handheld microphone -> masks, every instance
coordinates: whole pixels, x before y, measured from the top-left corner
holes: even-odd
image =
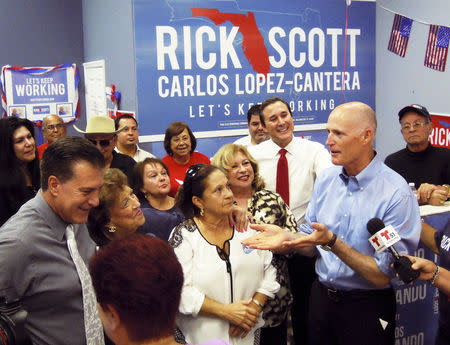
[[[399,277],[404,283],[408,284],[418,278],[421,272],[411,269],[412,262],[406,256],[400,256],[394,247],[393,244],[400,241],[400,237],[393,227],[389,225],[386,227],[383,221],[378,218],[372,218],[367,224],[367,230],[372,235],[369,239],[369,241],[376,251],[378,253],[388,249],[394,257],[394,268]]]

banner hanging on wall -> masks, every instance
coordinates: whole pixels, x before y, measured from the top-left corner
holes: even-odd
[[[1,78],[2,86],[2,96],[3,116],[15,116],[28,119],[40,126],[43,118],[50,114],[57,114],[67,123],[79,117],[79,103],[78,92],[79,74],[76,65],[68,63],[52,67],[33,67],[3,66]]]
[[[296,130],[326,123],[329,113],[340,103],[356,100],[375,106],[375,2],[352,2],[348,9],[345,1],[326,0],[304,1],[224,1],[134,0],[134,13],[138,110],[138,117],[140,124],[140,140],[145,141],[160,141],[168,125],[175,121],[184,121],[196,132],[202,132],[202,137],[226,136],[228,132],[247,128],[246,113],[250,106],[272,96],[280,96],[291,104]]]
[[[445,147],[450,149],[450,114],[431,114],[431,118],[433,125],[433,129],[429,137],[430,142],[433,146],[440,147]]]

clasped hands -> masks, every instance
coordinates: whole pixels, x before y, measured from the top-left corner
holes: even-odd
[[[425,204],[427,203],[431,205],[438,206],[442,205],[446,201],[450,194],[450,190],[444,186],[439,186],[431,184],[426,183],[422,183],[418,189],[417,193],[417,197],[419,204]]]
[[[235,302],[226,306],[227,310],[226,312],[227,318],[230,323],[229,331],[229,335],[233,337],[239,337],[244,338],[248,333],[255,325],[258,320],[258,316],[263,310],[257,305],[251,300],[243,300]]]

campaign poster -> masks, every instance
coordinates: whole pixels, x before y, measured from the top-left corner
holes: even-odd
[[[133,0],[138,108],[141,142],[161,141],[166,128],[174,121],[185,121],[202,138],[239,135],[247,134],[246,112],[250,106],[272,96],[281,96],[291,105],[296,131],[323,129],[330,112],[339,104],[350,101],[361,101],[375,107],[375,2],[353,1],[349,7],[344,0],[266,1],[237,0],[233,1],[193,0]]]
[[[75,64],[64,64],[59,66],[49,67],[31,67],[3,66],[2,71],[2,96],[3,116],[15,116],[27,119],[40,125],[44,117],[51,114],[58,115],[67,123],[79,117],[78,85],[79,81],[79,75]]]
[[[430,140],[431,145],[438,147],[444,147],[450,149],[450,114],[430,114],[433,125],[433,130],[429,137],[429,142]]]

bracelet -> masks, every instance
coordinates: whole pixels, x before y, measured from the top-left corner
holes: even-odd
[[[432,277],[429,281],[430,284],[433,285],[434,285],[436,279],[440,271],[440,267],[436,265],[436,269],[435,272],[434,272]]]
[[[263,307],[259,301],[254,298],[253,297],[252,302],[262,309],[263,309]]]

